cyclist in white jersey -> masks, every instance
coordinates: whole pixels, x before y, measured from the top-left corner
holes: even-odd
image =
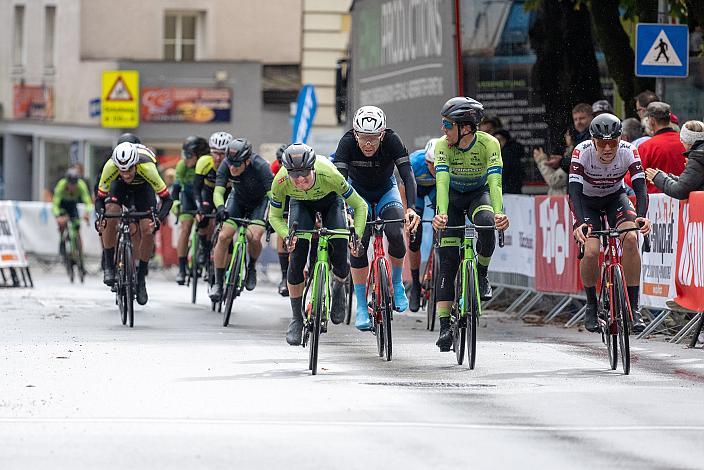
[[[609,226],[623,229],[635,227],[636,223],[641,224],[640,232],[644,235],[650,233],[651,223],[646,217],[648,202],[644,171],[636,147],[629,142],[621,141],[622,123],[616,116],[606,113],[595,117],[590,125],[591,139],[576,146],[573,152],[569,172],[569,192],[570,206],[575,219],[574,236],[577,241],[584,244],[585,250],[580,265],[580,271],[587,299],[585,325],[588,331],[598,331],[596,283],[598,278],[600,244],[597,238],[587,238],[591,230],[602,230],[601,213],[606,215]],[[633,333],[641,332],[645,327],[638,308],[641,263],[636,232],[627,232],[620,237],[623,254],[622,261],[633,318]],[[635,211],[624,189],[623,178],[629,171],[636,196],[636,207]]]

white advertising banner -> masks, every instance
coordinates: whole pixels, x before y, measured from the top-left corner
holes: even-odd
[[[23,248],[20,233],[16,221],[15,212],[11,203],[2,201],[0,204],[0,268],[17,267],[27,267],[27,262]]]
[[[509,228],[505,233],[505,245],[502,249],[498,247],[498,237],[496,248],[493,255],[490,267],[491,271],[522,274],[531,277],[535,277],[535,205],[534,198],[530,196],[508,194],[503,196],[505,211],[509,218],[510,224]]]
[[[24,201],[10,201],[14,211],[24,247],[27,252],[46,256],[59,255],[59,235],[58,226],[52,212],[51,204],[46,202]],[[99,237],[94,228],[94,215],[90,213],[90,223],[81,222],[81,234],[85,256],[100,257],[102,250]],[[79,204],[78,209],[81,217],[85,209],[83,204]]]
[[[679,201],[664,194],[650,194],[647,217],[652,222],[651,249],[650,253],[642,253],[641,284],[641,294],[640,303],[646,307],[666,308],[665,301],[676,296],[675,287],[675,274],[679,213]]]

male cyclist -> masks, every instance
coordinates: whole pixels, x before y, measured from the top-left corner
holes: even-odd
[[[253,152],[251,144],[244,137],[231,140],[227,147],[225,157],[217,172],[214,194],[214,202],[217,209],[217,219],[223,223],[214,252],[214,260],[216,271],[216,282],[210,294],[211,301],[217,302],[221,299],[227,262],[228,248],[237,229],[237,223],[231,218],[244,218],[249,214],[249,219],[264,223],[269,200],[268,195],[273,179],[269,164],[260,156]],[[245,288],[250,291],[254,289],[257,281],[255,264],[262,250],[261,240],[266,228],[258,225],[250,225],[247,229],[247,246],[249,261],[245,281]],[[224,196],[228,181],[233,187],[226,203]]]
[[[476,129],[483,115],[483,105],[476,100],[466,97],[456,97],[447,101],[441,109],[443,137],[435,145],[435,160],[437,203],[437,213],[433,220],[433,226],[437,231],[447,226],[459,226],[465,223],[465,211],[473,224],[484,226],[494,226],[499,230],[505,230],[509,224],[508,217],[503,213],[502,184],[502,161],[499,141],[491,135]],[[461,230],[448,230],[444,235],[439,250],[440,270],[439,274],[436,307],[440,321],[440,331],[437,343],[441,351],[449,351],[452,343],[452,336],[450,328],[450,312],[455,293],[455,279],[460,260],[459,246],[462,235]],[[479,229],[476,243],[478,283],[481,300],[489,300],[493,294],[487,277],[489,263],[495,247],[495,235],[493,231]]]
[[[650,232],[651,223],[647,218],[648,197],[644,172],[637,149],[633,144],[621,140],[622,124],[619,118],[609,113],[604,113],[594,118],[590,125],[591,139],[576,145],[572,155],[569,177],[569,196],[571,209],[575,218],[574,237],[579,243],[584,244],[584,256],[580,264],[580,271],[587,299],[585,318],[585,328],[592,332],[598,331],[596,286],[599,269],[600,241],[596,238],[588,238],[592,230],[602,230],[601,214],[605,213],[609,226],[623,229],[636,227],[636,223],[642,224],[640,231],[644,236]],[[641,332],[646,328],[638,308],[641,260],[638,248],[638,238],[636,232],[627,232],[621,236],[622,262],[633,319],[633,333]],[[633,188],[636,195],[636,207],[635,212],[624,188],[623,179],[626,173],[630,173]]]
[[[93,205],[89,190],[87,185],[80,175],[77,169],[71,168],[66,172],[65,177],[60,180],[55,187],[53,197],[53,203],[52,212],[56,219],[60,234],[60,239],[62,239],[63,233],[67,226],[67,221],[75,226],[77,230],[77,243],[81,244],[80,235],[80,221],[78,213],[77,204],[80,201],[86,205],[83,217],[86,222],[89,218],[89,212],[93,210]],[[60,245],[60,252],[65,248],[62,242]]]
[[[277,236],[277,251],[282,274],[282,278],[278,287],[278,293],[286,298],[289,294],[287,280],[287,274],[289,263],[289,255],[284,244],[283,238]],[[273,174],[276,175],[280,169],[282,164],[282,157],[284,152],[288,146],[288,144],[283,144],[277,149],[276,158],[271,164],[271,169]],[[284,217],[288,217],[289,201],[287,197],[284,206]]]
[[[409,230],[414,231],[420,220],[413,208],[416,200],[416,184],[407,151],[397,134],[386,126],[386,117],[382,110],[374,106],[362,106],[355,114],[353,120],[353,128],[342,137],[335,153],[334,165],[345,178],[349,178],[351,185],[368,204],[371,212],[371,205],[376,204],[376,216],[385,219],[405,219],[409,226]],[[388,241],[388,251],[392,268],[393,302],[396,310],[403,312],[409,307],[402,280],[403,260],[406,252],[402,223],[385,224],[384,231]],[[368,227],[362,239],[362,251],[357,257],[353,254],[350,261],[357,305],[355,326],[361,330],[368,330],[371,326],[367,305],[366,292],[366,283],[368,275],[368,260],[367,251],[372,227]],[[396,166],[405,187],[407,206],[404,214],[404,208],[393,172]]]
[[[193,195],[197,211],[196,220],[199,231],[200,247],[198,254],[198,263],[202,266],[206,264],[211,249],[210,242],[215,223],[210,219],[206,219],[204,215],[212,213],[215,208],[213,198],[217,172],[225,156],[227,145],[233,140],[233,136],[226,132],[216,132],[211,135],[209,139],[210,154],[201,156],[196,163],[193,185]]]
[[[157,207],[156,194],[162,200],[157,216],[160,222],[167,217],[173,202],[164,182],[160,176],[156,164],[156,158],[152,151],[143,145],[124,142],[115,147],[110,160],[104,165],[98,191],[95,207],[98,217],[104,209],[107,213],[118,213],[122,206],[134,206],[140,213]],[[135,244],[138,248],[136,252],[139,262],[137,273],[137,285],[136,298],[139,305],[145,305],[148,300],[145,278],[148,267],[148,261],[154,249],[154,233],[158,228],[151,219],[144,219],[140,221]],[[115,253],[118,219],[105,219],[102,224],[96,227],[101,234],[104,250],[104,283],[109,286],[113,285],[116,277],[115,268]]]
[[[177,245],[179,271],[176,277],[176,282],[180,285],[185,284],[188,250],[188,244],[191,234],[194,217],[192,213],[185,213],[196,211],[197,207],[194,195],[194,181],[196,164],[200,157],[209,153],[209,144],[203,137],[195,136],[189,136],[182,144],[181,158],[176,167],[176,180],[172,188],[171,193],[178,216],[178,220],[181,225]]]
[[[309,234],[303,234],[289,238],[289,230],[283,215],[285,199],[290,197],[289,223],[296,222],[301,230],[314,230],[317,212],[321,214],[322,225],[329,229],[346,229],[345,202],[354,210],[354,230],[358,237],[363,236],[367,214],[367,205],[335,167],[325,157],[317,158],[313,148],[301,143],[294,143],[286,149],[282,158],[282,167],[273,181],[269,217],[269,221],[279,237],[287,240],[287,247],[290,254],[290,262],[287,275],[292,314],[286,337],[289,345],[301,345],[303,322],[302,298],[304,287],[304,272],[311,238]],[[330,260],[332,267],[332,286],[331,319],[334,324],[340,324],[344,318],[346,302],[345,283],[349,273],[346,239],[333,237],[330,241]]]
[[[410,156],[411,164],[417,185],[417,196],[415,204],[415,211],[421,219],[426,206],[426,197],[429,201],[430,205],[434,210],[436,205],[435,157],[435,144],[440,139],[435,138],[428,141],[425,148],[414,152]],[[421,285],[419,277],[419,272],[421,261],[422,227],[415,231],[414,239],[409,241],[409,261],[412,280],[412,284],[410,292],[409,307],[412,312],[418,312],[420,305],[420,295]]]

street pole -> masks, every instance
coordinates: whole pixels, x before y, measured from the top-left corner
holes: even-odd
[[[668,23],[669,17],[668,18],[669,9],[668,0],[658,0],[658,23],[664,24]],[[664,78],[656,78],[656,86],[655,92],[662,102],[665,100],[665,83]]]

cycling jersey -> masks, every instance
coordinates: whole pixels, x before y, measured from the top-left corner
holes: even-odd
[[[288,234],[288,227],[283,217],[284,201],[288,195],[292,200],[311,201],[318,201],[332,193],[342,196],[350,207],[354,210],[354,228],[358,236],[362,237],[366,226],[367,204],[350,185],[330,161],[324,158],[316,158],[314,165],[315,181],[312,187],[306,191],[297,189],[289,178],[286,168],[282,167],[275,177],[271,187],[271,196],[269,216],[269,221],[278,235],[284,239]]]
[[[569,182],[569,193],[571,206],[578,225],[585,221],[585,212],[582,202],[582,198],[604,198],[624,191],[624,176],[629,172],[636,194],[636,210],[638,217],[644,217],[647,211],[648,200],[644,173],[637,148],[629,142],[621,141],[618,146],[615,157],[610,163],[606,164],[600,161],[592,141],[588,140],[578,144],[573,151],[570,165]]]
[[[425,159],[425,149],[414,151],[410,156],[410,160],[417,186],[417,196],[415,206],[416,210],[424,211],[424,198],[428,197],[434,206],[436,202],[436,178],[431,174]]]
[[[438,140],[435,147],[435,159],[437,202],[437,213],[443,215],[447,214],[450,188],[461,193],[473,192],[485,187],[489,189],[490,200],[494,213],[498,214],[503,213],[502,182],[502,169],[503,165],[499,141],[489,134],[481,131],[477,131],[471,143],[467,149],[461,149],[456,146],[450,147],[445,136]]]
[[[398,168],[400,177],[404,183],[408,207],[414,207],[416,195],[416,185],[413,176],[407,151],[400,138],[391,129],[387,129],[376,153],[370,157],[365,156],[359,146],[353,130],[347,131],[340,140],[335,154],[334,165],[346,179],[349,175],[350,182],[355,189],[384,194],[394,186],[395,182],[393,178],[394,168]]]
[[[92,201],[87,184],[83,179],[79,179],[75,185],[73,191],[69,191],[67,180],[63,177],[55,186],[53,197],[52,212],[54,216],[59,216],[62,212],[62,203],[69,203],[72,205],[76,204],[78,201],[82,201],[86,206],[86,211],[92,210]]]
[[[217,171],[216,178],[216,185],[214,195],[214,202],[216,207],[221,207],[224,203],[224,196],[227,184],[230,182],[232,186],[232,193],[230,197],[235,197],[246,207],[253,207],[257,205],[266,197],[272,186],[273,176],[268,163],[260,156],[255,154],[249,159],[250,162],[245,170],[239,176],[233,176],[230,171],[230,162],[225,158]]]
[[[152,151],[142,145],[138,145],[139,159],[136,168],[136,174],[134,179],[130,183],[125,183],[132,186],[141,185],[147,183],[161,199],[165,198],[168,194],[166,186],[158,171],[156,164],[156,158]],[[111,158],[104,165],[98,187],[98,197],[105,198],[108,194],[110,190],[110,184],[119,178],[119,170]]]
[[[193,181],[193,194],[198,210],[202,210],[203,201],[213,204],[213,191],[215,186],[217,170],[214,159],[211,155],[204,155],[198,158],[195,168],[195,173]]]

